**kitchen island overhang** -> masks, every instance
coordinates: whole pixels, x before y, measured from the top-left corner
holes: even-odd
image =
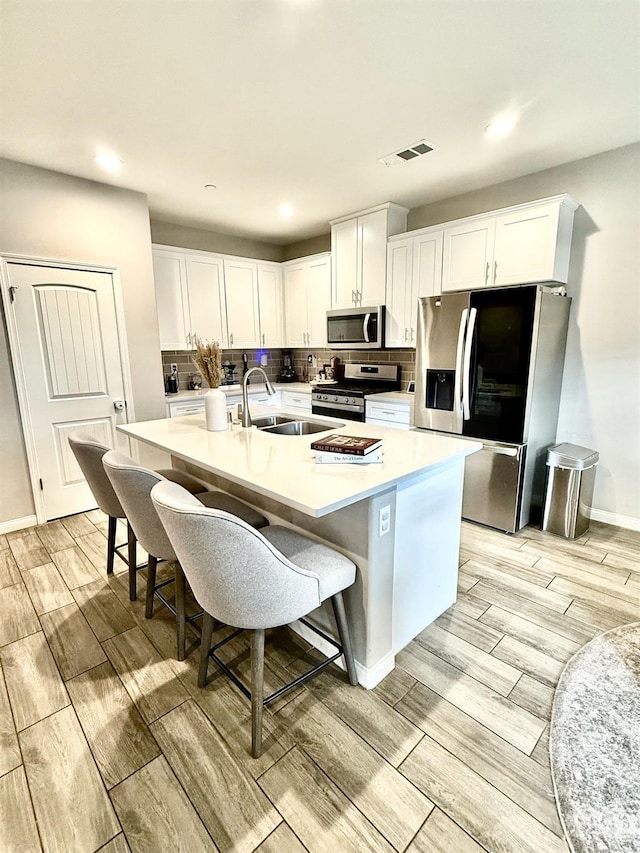
[[[222,432],[207,432],[203,414],[175,418],[123,425],[117,429],[132,438],[171,454],[174,466],[196,475],[205,483],[222,488],[258,508],[274,523],[287,525],[339,549],[358,565],[357,581],[345,596],[360,683],[370,689],[393,669],[395,654],[455,601],[457,580],[464,463],[466,456],[480,449],[479,442],[351,422],[339,426],[327,419],[327,432],[309,436],[283,436],[237,426]],[[310,442],[331,432],[381,438],[384,462],[367,465],[317,465]],[[323,607],[313,613],[313,622],[335,635],[330,609]],[[317,638],[296,624],[294,628],[318,646]]]

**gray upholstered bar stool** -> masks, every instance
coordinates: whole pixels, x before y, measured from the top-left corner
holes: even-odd
[[[146,617],[151,618],[153,614],[154,595],[176,616],[177,628],[177,660],[184,660],[186,655],[186,624],[200,617],[200,612],[187,618],[185,600],[185,577],[179,561],[151,500],[150,493],[153,487],[160,482],[169,482],[162,474],[141,467],[132,458],[113,450],[103,456],[102,464],[138,540],[149,554],[146,595]],[[268,519],[251,507],[223,491],[206,491],[192,497],[198,506],[213,507],[240,517],[249,525],[256,527],[268,526]],[[156,584],[157,563],[162,560],[174,562],[174,578]],[[175,579],[175,607],[161,592],[162,588]],[[180,487],[183,494],[191,494]]]
[[[127,543],[116,546],[117,519],[126,519],[126,514],[107,476],[102,463],[102,458],[111,449],[98,441],[89,433],[77,431],[69,435],[69,444],[98,506],[108,517],[107,562],[107,575],[112,574],[114,569],[114,561],[116,554],[129,568],[129,592],[130,600],[137,600],[136,581],[137,570],[146,566],[137,566],[136,545],[136,538],[131,525],[127,519]],[[204,491],[203,485],[195,478],[184,472],[172,469],[164,469],[157,472],[168,479],[178,483],[193,494]],[[127,544],[127,558],[121,554]]]
[[[252,702],[252,756],[258,758],[262,750],[262,718],[263,706],[314,675],[343,654],[350,683],[357,684],[357,676],[341,592],[355,582],[356,565],[342,554],[288,528],[274,525],[261,531],[255,530],[238,518],[221,511],[204,507],[190,494],[175,484],[165,481],[152,488],[151,497],[198,603],[204,610],[202,629],[199,686],[204,687],[207,682],[208,661],[210,656]],[[336,647],[337,653],[265,698],[263,684],[265,629],[285,625],[299,619]],[[237,635],[238,631],[211,647],[215,619],[235,628],[251,630],[251,691],[246,688],[216,654],[216,650]],[[327,599],[331,600],[341,642],[337,643],[303,618]]]

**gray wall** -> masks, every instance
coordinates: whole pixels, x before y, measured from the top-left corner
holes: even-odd
[[[329,230],[327,233],[295,243],[283,247],[283,261],[295,259],[315,254],[331,251],[331,234]]]
[[[219,233],[197,228],[160,221],[151,218],[151,233],[153,242],[159,244],[232,255],[270,261],[280,262],[286,259],[283,253],[283,247],[264,242]]]
[[[597,472],[594,505],[599,519],[616,522],[615,515],[640,522],[640,144],[636,144],[412,210],[408,218],[408,228],[414,229],[567,191],[581,205],[575,216],[568,290],[573,299],[567,347],[557,439],[599,450],[601,457]]]
[[[164,399],[153,281],[148,207],[145,195],[5,160],[0,160],[0,253],[12,253],[64,260],[117,265],[120,271],[130,358],[136,419],[143,420],[164,416]],[[34,511],[16,399],[3,314],[0,338],[0,427],[2,438],[2,488],[0,492],[0,522],[30,516]]]

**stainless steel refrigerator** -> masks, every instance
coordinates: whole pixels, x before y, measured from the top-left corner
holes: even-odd
[[[551,284],[466,291],[419,299],[418,308],[414,425],[418,428],[481,440],[484,449],[466,458],[462,517],[512,533],[538,517],[544,493],[546,448],[555,442],[570,304],[563,287]]]

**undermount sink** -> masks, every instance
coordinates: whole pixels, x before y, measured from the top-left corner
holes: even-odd
[[[281,422],[271,426],[258,427],[261,431],[280,435],[307,435],[329,430],[343,427],[345,423],[325,424],[311,421],[295,420],[289,420],[286,422]]]
[[[267,427],[295,422],[295,418],[288,417],[280,415],[270,415],[256,418],[252,418],[252,424],[260,429]]]

